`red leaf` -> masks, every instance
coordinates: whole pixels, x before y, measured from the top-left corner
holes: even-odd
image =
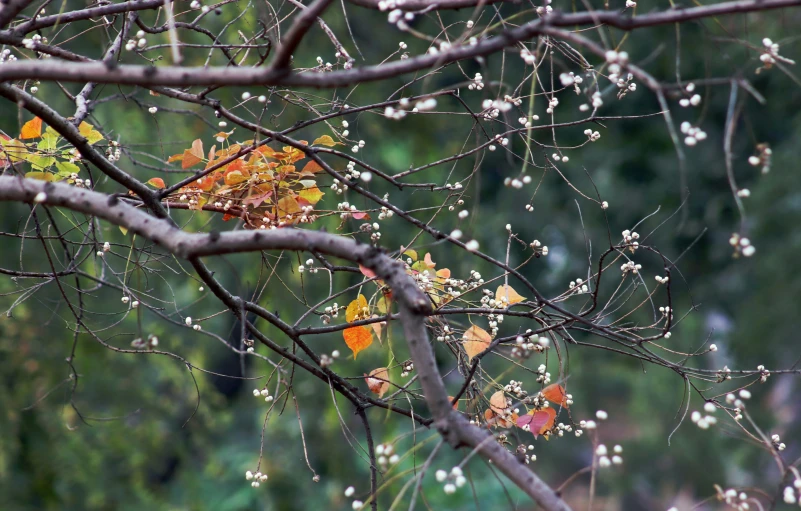
[[[362,274],[369,278],[375,278],[376,274],[371,270],[367,268],[360,264],[359,268]]]
[[[528,414],[521,416],[516,419],[517,426],[521,428],[527,425],[535,438],[552,428],[556,417],[556,411],[552,408],[547,408],[543,410],[529,412]]]

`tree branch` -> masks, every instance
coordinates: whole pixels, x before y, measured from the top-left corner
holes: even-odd
[[[547,511],[565,511],[570,509],[564,501],[526,466],[496,441],[490,433],[470,424],[464,416],[452,409],[443,381],[440,375],[426,329],[425,318],[430,312],[430,300],[406,273],[404,266],[375,248],[343,237],[321,232],[286,228],[268,231],[238,231],[221,233],[191,234],[181,230],[167,220],[157,219],[134,207],[114,198],[96,192],[59,183],[53,183],[0,175],[0,201],[12,201],[32,204],[39,203],[63,207],[120,225],[181,257],[196,261],[199,257],[250,251],[273,250],[315,251],[359,263],[372,270],[390,286],[398,304],[402,325],[429,409],[434,417],[437,430],[455,447],[467,446],[474,448]]]

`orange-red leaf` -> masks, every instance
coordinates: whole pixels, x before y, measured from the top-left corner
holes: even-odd
[[[147,181],[147,183],[159,189],[163,189],[166,187],[165,183],[162,178],[155,177]]]
[[[378,395],[380,399],[390,387],[388,369],[385,367],[373,369],[368,375],[365,375],[365,380],[371,392]]]
[[[463,334],[463,345],[469,361],[475,356],[488,348],[491,342],[491,338],[490,334],[480,327],[473,325]]]
[[[549,401],[553,402],[564,407],[567,407],[567,399],[565,389],[561,385],[557,384],[551,384],[543,389],[542,392],[543,396]]]
[[[34,117],[33,119],[25,123],[22,128],[19,139],[26,139],[37,138],[41,137],[42,124],[42,120],[38,117]]]
[[[343,337],[349,348],[354,352],[354,360],[359,352],[369,347],[373,343],[371,330],[364,326],[349,327],[343,331]]]

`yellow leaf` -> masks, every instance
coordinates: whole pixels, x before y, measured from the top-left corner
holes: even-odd
[[[55,175],[48,172],[43,172],[33,171],[25,174],[25,178],[47,181],[55,181]]]
[[[366,318],[368,313],[368,303],[364,295],[360,295],[350,303],[346,309],[346,320],[350,323],[356,320]]]
[[[331,147],[336,145],[338,143],[333,140],[331,136],[327,135],[323,135],[315,140],[312,145],[323,145]]]
[[[508,305],[512,305],[524,301],[526,298],[518,294],[511,286],[507,285],[502,285],[498,287],[495,296],[495,300],[502,302]]]
[[[288,215],[294,215],[301,211],[301,207],[297,202],[294,197],[288,196],[280,199],[277,204],[278,214],[279,219],[284,219]],[[296,220],[300,217],[296,217],[295,220]]]
[[[343,331],[343,337],[347,345],[353,352],[355,358],[359,352],[369,347],[373,343],[371,330],[364,326],[349,327]]]
[[[16,139],[6,140],[0,139],[0,144],[3,148],[2,154],[0,156],[5,157],[7,156],[11,162],[18,162],[27,160],[29,153],[27,146],[22,142]]]
[[[248,177],[244,176],[242,172],[238,170],[234,170],[226,173],[224,177],[224,181],[226,185],[231,186],[247,181]]]
[[[378,395],[380,399],[390,387],[388,369],[385,367],[373,369],[368,375],[365,375],[365,380],[371,392]]]
[[[19,139],[25,139],[38,138],[41,136],[42,124],[42,120],[38,117],[34,117],[33,119],[25,123],[22,128]]]
[[[418,255],[416,251],[412,249],[408,249],[404,251],[403,250],[403,255],[407,256],[413,260],[411,261],[417,261],[418,259]]]
[[[480,327],[473,325],[463,334],[463,345],[469,361],[475,356],[488,348],[491,342],[491,338],[490,334]]]
[[[86,122],[82,122],[79,126],[79,133],[86,138],[90,145],[95,143],[104,139],[104,138],[100,132],[94,129],[94,126]]]
[[[316,204],[325,194],[316,186],[306,188],[298,192],[299,197],[306,200],[312,205]]]

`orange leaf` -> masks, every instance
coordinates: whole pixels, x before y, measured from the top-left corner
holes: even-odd
[[[26,139],[37,138],[41,137],[42,121],[39,117],[35,117],[29,121],[24,124],[21,130],[20,139]]]
[[[426,253],[425,257],[424,258],[424,262],[428,268],[432,269],[436,267],[436,263],[432,261],[430,253]]]
[[[303,168],[301,172],[316,173],[323,171],[323,168],[316,162],[312,160],[307,163]]]
[[[475,356],[488,348],[491,342],[491,338],[490,334],[480,327],[473,325],[463,334],[463,345],[469,361]]]
[[[388,371],[386,367],[383,367],[372,370],[368,375],[365,375],[365,380],[371,392],[378,395],[380,399],[390,387]]]
[[[358,353],[371,345],[373,343],[371,330],[364,326],[349,327],[343,331],[343,337],[347,345],[353,352],[355,360]]]
[[[201,162],[202,158],[194,154],[191,150],[188,149],[184,151],[182,161],[182,169],[186,169],[195,165]]]
[[[163,189],[166,187],[165,183],[162,178],[155,177],[147,181],[147,183],[159,189]]]
[[[447,268],[444,268],[436,271],[436,276],[441,279],[446,279],[450,278],[451,274],[451,271]]]
[[[500,285],[497,290],[495,296],[496,301],[502,301],[508,305],[512,305],[521,302],[525,300],[525,298],[518,294],[511,286],[507,285]]]
[[[567,399],[565,389],[561,385],[557,384],[551,384],[543,389],[542,392],[543,396],[548,400],[562,406],[567,407]]]

